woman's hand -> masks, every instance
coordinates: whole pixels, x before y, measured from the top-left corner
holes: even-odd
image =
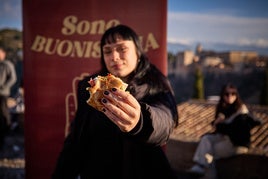
[[[224,121],[225,119],[225,118],[224,114],[220,113],[215,121],[214,120],[213,126],[216,127],[216,125]]]
[[[104,92],[104,97],[102,100],[102,102],[104,106],[103,111],[106,116],[120,128],[120,130],[124,132],[128,132],[132,130],[137,124],[140,118],[141,109],[140,105],[136,99],[128,92],[119,89],[113,88],[112,90]]]

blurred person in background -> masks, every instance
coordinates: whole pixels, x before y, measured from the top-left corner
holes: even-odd
[[[5,135],[7,134],[11,120],[8,104],[8,98],[9,98],[12,86],[16,83],[17,78],[15,68],[13,64],[13,63],[6,59],[6,52],[4,48],[0,46],[0,148],[2,148],[4,144]]]
[[[246,153],[250,145],[250,136],[251,138],[250,130],[255,126],[260,124],[260,121],[256,120],[249,115],[249,111],[246,105],[241,99],[236,86],[230,83],[228,83],[222,87],[220,95],[220,99],[216,107],[215,119],[212,123],[212,125],[215,130],[214,132],[203,135],[198,145],[194,155],[193,160],[196,164],[189,170],[200,175],[206,175],[206,178],[210,178],[213,179],[217,178],[217,175],[215,167],[215,160],[232,156],[236,154],[242,153]]]

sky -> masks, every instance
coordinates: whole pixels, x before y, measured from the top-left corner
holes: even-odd
[[[268,52],[268,0],[191,0],[168,0],[168,36],[167,38],[168,42],[179,43],[187,45],[198,43],[222,43],[241,46],[255,46],[261,48],[266,48]]]
[[[226,44],[242,46],[254,46],[259,48],[268,49],[268,0],[188,0],[168,0],[167,39],[168,43],[177,43],[190,46],[197,43],[206,44],[222,43]],[[0,0],[0,29],[6,27],[11,28],[22,29],[22,0]]]

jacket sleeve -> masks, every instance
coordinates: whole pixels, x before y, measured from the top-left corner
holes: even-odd
[[[164,92],[151,97],[145,102],[141,102],[141,114],[140,121],[136,127],[129,133],[134,136],[139,140],[148,144],[155,145],[161,145],[166,143],[178,119],[178,115],[176,103],[173,96],[171,92]]]
[[[14,65],[13,64],[13,63],[7,60],[5,60],[4,63],[6,67],[7,68],[3,70],[5,70],[7,74],[7,78],[6,78],[4,83],[0,86],[0,90],[2,94],[9,95],[10,95],[10,93],[9,89],[16,83],[17,77]]]
[[[10,72],[8,80],[6,82],[6,86],[8,86],[8,88],[11,88],[13,84],[14,85],[16,83],[17,77],[14,65],[13,66],[12,62],[7,63],[8,67],[9,65],[10,71]]]

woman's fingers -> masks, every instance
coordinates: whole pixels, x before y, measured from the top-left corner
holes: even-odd
[[[102,99],[102,102],[105,108],[104,107],[104,112],[106,116],[112,120],[122,131],[127,132],[131,130],[135,127],[139,120],[140,116],[140,106],[136,99],[129,93],[122,90],[116,89],[114,88],[110,91],[105,91],[104,93],[104,97],[106,97]]]
[[[124,111],[129,115],[131,116],[135,115],[137,110],[140,111],[140,105],[136,99],[128,92],[114,88],[110,91],[108,91],[104,92],[106,98],[113,104]]]
[[[116,99],[120,100],[121,101],[125,101],[123,102],[127,103],[134,108],[138,108],[139,106],[139,104],[137,100],[128,92],[114,88],[111,91],[114,97],[118,97]]]

